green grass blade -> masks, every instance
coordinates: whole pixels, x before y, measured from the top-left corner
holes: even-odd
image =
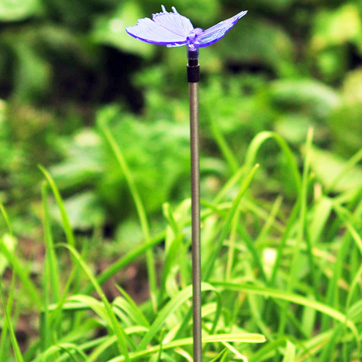
[[[99,347],[106,340],[111,340],[112,343],[109,345],[116,344],[117,340],[115,336],[110,337],[108,336],[101,336],[103,337],[94,338],[78,345],[79,350],[83,352],[87,352],[87,351],[91,352],[95,349]],[[56,362],[69,362],[69,358],[68,354],[63,353],[60,357],[56,359]],[[29,359],[26,361],[37,362],[43,362],[44,360],[44,353],[42,353],[35,358],[30,360]],[[88,361],[89,357],[88,356],[87,362],[91,361]],[[63,342],[66,343],[68,342]]]
[[[345,325],[341,324],[334,328],[334,329],[332,334],[322,350],[322,352],[320,355],[318,362],[326,362],[331,361],[335,359],[334,357],[336,348],[337,340],[342,337],[341,333],[343,330],[344,326]]]
[[[295,345],[293,343],[288,340],[287,343],[285,354],[283,359],[282,362],[293,362],[295,361],[296,349]]]
[[[2,330],[1,329],[0,350],[0,361],[5,361],[9,357],[7,349],[9,348],[8,341],[8,325],[7,323],[3,323]],[[9,294],[8,299],[7,306],[6,306],[8,314],[10,315],[13,307],[14,296],[15,294],[15,283],[16,279],[14,274],[12,278]]]
[[[210,332],[210,334],[214,334],[216,332],[218,324],[219,321],[222,313],[223,301],[221,294],[216,290],[214,290],[216,298],[216,306],[215,315],[212,326]]]
[[[245,172],[245,168],[243,165],[227,182],[222,188],[214,199],[214,204],[219,204],[225,197],[234,186],[237,182],[238,183],[243,176]]]
[[[227,162],[232,173],[236,173],[239,167],[238,161],[233,152],[228,145],[224,137],[219,128],[218,123],[214,119],[213,115],[210,114],[210,117],[209,117],[211,129],[214,139],[218,146],[222,154]]]
[[[265,141],[272,139],[276,142],[284,154],[287,160],[287,164],[290,170],[290,173],[295,185],[296,192],[298,193],[301,188],[301,181],[297,163],[295,158],[293,154],[285,140],[279,135],[275,133],[269,131],[265,131],[257,134],[252,141],[249,146],[245,158],[245,169],[251,169],[252,165],[256,163],[256,157],[259,150],[262,146]]]
[[[75,357],[77,356],[72,352],[73,349],[75,353],[81,357],[82,361],[86,361],[87,357],[84,353],[77,345],[70,343],[63,343],[52,346],[45,353],[43,358],[43,362],[54,361],[54,357],[52,355],[60,350],[66,353],[73,362],[79,362],[79,359]],[[49,358],[53,357],[53,359]]]
[[[337,213],[339,217],[343,222],[348,231],[355,243],[360,253],[361,255],[362,253],[362,239],[359,233],[352,223],[354,217],[349,212],[349,211],[336,203],[334,203],[333,208],[336,213]],[[359,219],[355,221],[359,224],[360,224],[360,219]]]
[[[56,201],[61,217],[63,229],[67,242],[72,248],[76,249],[76,242],[75,238],[65,206],[57,186],[49,172],[45,168],[40,165],[37,165],[45,177],[51,189]],[[65,300],[67,293],[70,288],[73,281],[74,281],[73,292],[78,292],[79,286],[79,273],[76,266],[77,266],[73,259],[73,255],[71,254],[72,263],[74,263],[75,267],[71,274],[69,279],[63,292],[63,296],[59,299],[59,307],[55,314],[57,320],[55,323],[55,325],[59,326],[61,321],[61,307]],[[46,225],[45,233],[47,238],[51,237],[50,225]],[[51,257],[51,267],[55,269],[55,257]],[[56,281],[54,288],[60,291]],[[49,216],[47,216],[47,222],[49,222]],[[56,278],[55,274],[51,276]],[[53,269],[52,273],[55,271]]]
[[[332,192],[340,181],[342,180],[344,176],[360,162],[362,158],[362,149],[361,149],[355,153],[346,163],[342,170],[335,177],[331,182],[329,186],[326,191],[326,194]]]
[[[265,343],[265,336],[258,334],[235,334],[224,334],[205,336],[203,338],[203,344],[214,343],[230,342],[243,343]],[[179,347],[186,346],[190,346],[194,343],[192,337],[188,338],[180,339],[163,344],[163,350],[175,349]],[[158,352],[160,347],[156,344],[155,346],[149,347],[145,350],[134,352],[130,354],[130,360],[135,360]],[[106,362],[121,362],[125,361],[124,356],[119,356]]]
[[[183,304],[192,297],[192,286],[188,286],[187,288],[181,291],[172,299],[167,304],[158,314],[154,322],[153,322],[149,331],[144,337],[139,344],[137,351],[142,351],[140,350],[146,349],[147,346],[152,340],[159,331],[167,318],[171,314],[176,310]],[[215,289],[210,285],[203,282],[201,288],[202,292],[207,291],[214,291]]]
[[[159,351],[156,359],[155,362],[161,362],[162,360],[163,345],[164,333],[164,329],[162,329],[160,336],[160,342],[161,340],[159,347]]]
[[[216,286],[219,286],[227,290],[240,291],[278,299],[283,300],[314,309],[322,313],[331,317],[337,321],[344,323],[350,328],[352,332],[358,334],[356,326],[352,321],[348,319],[346,315],[339,311],[329,306],[329,305],[318,302],[299,295],[284,291],[274,289],[255,286],[253,285],[232,283],[230,282],[213,281],[212,284]]]
[[[237,226],[239,222],[240,213],[240,209],[239,207],[236,211],[232,222],[230,235],[229,239],[229,243],[227,260],[226,264],[225,281],[229,281],[231,277],[231,272],[235,257],[235,242],[236,236]]]
[[[66,237],[68,244],[74,248],[76,247],[76,245],[75,238],[73,232],[67,213],[61,196],[59,191],[53,179],[50,174],[43,166],[39,165],[39,168],[45,177],[49,184],[52,190],[54,196],[56,200],[61,216],[63,227]]]
[[[275,201],[270,211],[269,216],[266,220],[264,225],[263,226],[256,239],[255,242],[256,245],[264,240],[267,236],[270,231],[276,220],[276,218],[281,207],[283,199],[283,197],[279,196],[278,196]]]
[[[11,236],[13,236],[12,226],[11,225],[10,220],[7,213],[5,208],[1,201],[0,202],[0,210],[8,229]]]
[[[143,233],[145,241],[147,242],[150,240],[150,236],[149,225],[147,217],[144,206],[131,173],[128,166],[125,158],[119,146],[116,142],[109,129],[105,125],[101,125],[101,129],[115,156],[122,172],[125,178],[135,204]],[[157,309],[156,292],[156,275],[155,262],[153,253],[152,248],[148,248],[146,251],[147,268],[150,286],[150,293],[154,311],[158,310]]]
[[[286,343],[286,337],[284,338],[279,338],[269,342],[269,343],[264,345],[256,352],[249,358],[249,362],[256,362],[263,361],[268,360],[266,361],[271,361],[271,357],[277,353],[278,349],[285,345]]]
[[[303,170],[302,185],[300,196],[301,200],[301,204],[298,225],[297,240],[294,249],[292,258],[291,267],[289,274],[288,291],[292,291],[294,286],[296,285],[298,269],[299,265],[298,261],[300,257],[300,252],[301,246],[304,240],[309,240],[305,237],[307,210],[308,183],[310,166],[311,148],[313,133],[310,128],[308,135],[306,147],[306,153]],[[312,246],[307,241],[307,246],[308,254],[312,276],[312,280],[315,281],[314,274],[314,265],[312,251]]]
[[[328,226],[328,220],[331,216],[333,205],[332,200],[326,197],[322,196],[315,204],[313,208],[313,216],[311,222],[309,226],[309,232],[312,244],[316,244],[320,240],[322,233]]]
[[[19,345],[16,338],[14,329],[11,322],[9,314],[10,312],[7,308],[5,301],[4,293],[3,291],[2,284],[0,281],[0,295],[2,303],[5,320],[9,333],[11,342],[16,360],[18,362],[24,362],[24,360],[21,353]]]
[[[14,271],[19,278],[22,282],[24,287],[28,292],[31,299],[40,311],[42,307],[42,302],[38,292],[23,266],[21,263],[7,247],[4,242],[0,241],[0,251],[7,260],[12,267]]]
[[[40,329],[42,349],[45,350],[50,347],[51,339],[55,334],[50,322],[50,317],[48,308],[50,303],[49,290],[51,288],[52,303],[53,302],[57,303],[60,298],[60,287],[58,270],[51,230],[48,206],[48,201],[47,184],[43,181],[42,188],[43,210],[44,214],[43,223],[43,227],[45,236],[45,246],[46,252],[44,266],[43,295],[44,305],[41,320]]]
[[[340,303],[338,289],[339,291],[338,282],[343,274],[343,270],[345,266],[346,261],[350,253],[351,245],[351,240],[353,240],[361,253],[362,249],[362,241],[360,236],[358,232],[354,226],[353,227],[352,221],[355,217],[349,213],[349,211],[345,208],[344,208],[336,202],[333,202],[333,210],[337,213],[338,217],[342,222],[344,227],[346,227],[348,231],[344,236],[340,245],[336,256],[336,260],[335,265],[333,269],[333,274],[328,286],[326,301],[328,304],[336,308],[338,307]],[[329,320],[325,317],[322,321],[322,330],[326,330],[329,326]]]
[[[274,285],[276,281],[278,271],[280,267],[281,262],[283,258],[284,252],[288,238],[289,238],[292,231],[295,225],[295,223],[297,219],[300,207],[300,204],[301,200],[299,199],[293,207],[293,208],[291,212],[287,223],[286,228],[283,234],[278,249],[277,247],[277,252],[275,261],[272,270],[270,280],[271,281],[267,284],[270,286],[274,286]]]
[[[41,312],[40,325],[41,347],[42,350],[46,350],[50,347],[51,341],[52,331],[50,327],[49,316],[49,298],[48,294],[49,284],[49,273],[50,275],[48,262],[49,261],[45,260],[44,267],[43,290],[43,294],[44,308],[42,314]]]
[[[347,298],[346,305],[346,306],[348,310],[350,306],[354,295],[360,286],[360,282],[362,279],[362,264],[355,274],[351,284],[349,290]]]
[[[165,258],[161,275],[160,281],[159,294],[158,292],[160,303],[163,299],[166,287],[166,283],[167,279],[171,272],[174,266],[177,262],[178,258],[183,258],[185,254],[181,253],[184,249],[182,244],[184,239],[184,235],[178,234],[174,238],[172,243],[168,249],[167,249]]]
[[[240,206],[240,203],[256,172],[259,166],[260,165],[255,165],[254,167],[244,180],[235,199],[234,199],[226,220],[221,232],[219,239],[214,247],[214,249],[205,265],[205,262],[204,264],[202,273],[204,281],[207,281],[210,276],[214,266],[214,264],[217,258],[226,238],[230,231],[232,222],[235,216],[237,210]]]
[[[55,254],[53,238],[52,236],[50,218],[49,214],[48,199],[47,185],[43,182],[42,188],[43,210],[44,216],[43,225],[45,237],[46,255],[46,260],[48,268],[50,285],[51,286],[52,294],[53,299],[52,302],[58,302],[60,297],[60,286],[57,259]]]
[[[85,295],[76,294],[69,297],[68,297],[67,301],[72,302],[78,304],[78,302],[81,307],[80,306],[79,310],[83,310],[84,307],[91,309],[95,314],[99,316],[100,320],[105,321],[107,325],[112,325],[111,319],[108,314],[105,305],[100,301],[94,297]]]
[[[125,361],[129,362],[129,353],[127,348],[127,344],[126,335],[123,329],[117,319],[113,311],[111,306],[106,297],[103,291],[97,282],[96,279],[84,261],[79,254],[74,248],[67,244],[61,244],[58,246],[68,249],[83,271],[91,282],[94,288],[102,300],[105,306],[107,313],[112,325],[113,331],[117,338],[118,345],[120,352],[125,356]]]
[[[111,278],[113,276],[123,268],[131,263],[136,259],[142,255],[150,248],[162,242],[165,236],[165,232],[162,232],[144,243],[136,247],[111,265],[97,277],[97,283],[101,285]],[[85,289],[84,293],[89,294],[93,289],[93,285],[91,285]]]
[[[176,220],[174,215],[173,214],[170,204],[166,202],[162,206],[163,214],[164,216],[167,220],[169,224],[169,225],[173,232],[175,236],[179,233],[179,227]]]
[[[222,350],[216,357],[209,361],[212,362],[221,362],[225,360],[227,355],[228,355],[229,350],[226,348]]]
[[[128,166],[124,156],[119,146],[116,142],[109,129],[105,125],[101,125],[101,129],[115,156],[117,160],[124,175],[131,193],[136,206],[141,226],[145,239],[149,240],[150,236],[149,225],[146,214],[144,206],[131,173]]]
[[[348,255],[350,250],[351,240],[349,235],[345,235],[343,238],[336,256],[336,261],[333,270],[332,276],[329,281],[325,301],[330,305],[336,308],[339,306],[339,288],[338,283],[340,279],[343,272],[345,261]],[[321,326],[322,332],[328,329],[330,324],[328,316],[324,316],[322,320]]]
[[[139,325],[144,326],[148,328],[151,326],[145,316],[140,309],[129,295],[123,288],[118,285],[116,285],[116,287],[119,291],[127,303],[129,307],[128,309],[135,322]],[[117,298],[113,301],[113,305],[119,306],[117,303]]]
[[[253,259],[258,272],[260,272],[261,276],[261,278],[266,284],[267,280],[267,277],[265,273],[262,260],[259,254],[254,241],[249,235],[245,229],[244,225],[243,225],[239,223],[238,226],[238,230],[247,248],[252,256]]]
[[[111,338],[105,338],[104,341],[97,346],[96,347],[91,353],[88,357],[87,362],[96,362],[101,359],[99,357],[99,356],[111,347],[115,342],[114,338],[110,337]]]
[[[308,237],[306,234],[307,202],[308,193],[311,152],[311,148],[313,136],[313,130],[309,128],[306,144],[306,153],[303,168],[303,172],[301,188],[299,193],[300,199],[300,212],[297,227],[297,235],[290,266],[289,277],[287,285],[287,291],[291,292],[297,283],[298,277],[298,273],[300,269],[299,259],[300,260],[301,247],[304,241],[306,242],[309,265],[312,277],[313,286],[315,290],[315,295],[317,298],[318,293],[316,281],[316,275],[312,251],[312,246]],[[279,333],[283,335],[287,319],[286,315],[288,308],[286,305],[282,312],[280,325],[279,326]]]
[[[248,294],[247,297],[248,303],[250,307],[250,312],[249,312],[252,317],[252,321],[253,323],[249,328],[253,330],[257,330],[264,334],[267,339],[272,339],[273,337],[269,330],[267,325],[263,317],[259,301],[258,302],[257,297],[256,295]]]

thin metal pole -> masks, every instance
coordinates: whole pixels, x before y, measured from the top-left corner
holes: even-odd
[[[190,138],[191,160],[191,188],[192,210],[192,272],[193,294],[193,352],[194,362],[202,362],[202,341],[201,332],[202,328],[201,321],[201,258],[200,235],[200,178],[199,155],[199,129],[198,112],[198,82],[189,83],[190,107]]]

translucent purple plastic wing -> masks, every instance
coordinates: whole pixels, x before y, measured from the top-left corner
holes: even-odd
[[[207,30],[203,30],[199,28],[195,29],[189,19],[179,14],[173,6],[172,8],[173,12],[167,12],[162,4],[162,12],[153,14],[152,20],[148,18],[140,19],[135,26],[127,27],[126,30],[128,34],[139,40],[153,44],[164,45],[170,47],[186,45],[196,47],[205,47],[214,43],[220,39],[236,24],[239,19],[245,15],[248,11],[243,11],[234,16],[215,25]]]
[[[185,45],[187,42],[187,36],[193,29],[193,25],[189,19],[179,14],[173,6],[173,12],[167,12],[163,4],[161,13],[154,14],[152,20],[148,18],[140,19],[135,26],[127,27],[126,30],[128,34],[138,39],[149,43],[170,46],[168,47]]]
[[[207,29],[197,36],[193,44],[198,47],[205,47],[210,45],[216,42],[224,36],[237,22],[240,18],[246,15],[247,11],[243,11],[230,18],[220,22],[217,24]]]

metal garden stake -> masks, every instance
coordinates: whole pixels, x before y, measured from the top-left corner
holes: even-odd
[[[187,67],[187,79],[189,83],[190,117],[190,139],[191,161],[192,235],[192,272],[193,276],[192,280],[193,286],[193,352],[194,362],[202,362],[202,339],[201,334],[202,330],[201,319],[201,259],[200,236],[200,182],[199,159],[199,133],[198,110],[198,83],[200,78],[200,74],[198,61],[199,55],[199,48],[208,46],[214,43],[223,37],[247,11],[243,11],[234,16],[215,25],[205,30],[198,28],[194,28],[190,20],[178,13],[174,7],[172,7],[173,12],[167,12],[162,4],[162,12],[153,14],[152,19],[147,18],[139,19],[136,25],[126,28],[126,32],[135,38],[148,43],[173,47],[186,45],[188,62]]]

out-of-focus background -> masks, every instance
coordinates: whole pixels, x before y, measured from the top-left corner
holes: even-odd
[[[189,160],[188,91],[185,73],[186,47],[169,48],[142,43],[126,34],[125,27],[135,24],[138,19],[161,11],[160,2],[152,0],[0,0],[0,198],[10,214],[15,232],[34,242],[42,242],[40,185],[43,176],[36,165],[41,164],[49,170],[64,197],[72,225],[78,233],[110,235],[125,249],[141,238],[135,209],[126,184],[112,153],[98,129],[101,124],[107,124],[124,153],[155,230],[163,223],[162,204],[167,201],[176,203],[189,195]],[[333,172],[341,169],[347,160],[360,149],[362,142],[362,5],[361,0],[172,0],[164,0],[164,4],[169,11],[174,5],[179,13],[190,18],[195,27],[207,28],[243,10],[250,11],[221,41],[201,50],[200,117],[202,141],[202,195],[204,199],[211,198],[243,162],[247,145],[259,131],[268,130],[278,132],[297,152],[302,151],[308,128],[313,125],[315,131],[312,169],[323,184],[327,186]],[[280,193],[291,199],[295,197],[292,184],[282,166],[283,159],[272,143],[258,155],[263,166],[252,187],[254,193],[267,198]],[[355,176],[335,186],[337,193],[361,180],[362,171],[356,168]]]

